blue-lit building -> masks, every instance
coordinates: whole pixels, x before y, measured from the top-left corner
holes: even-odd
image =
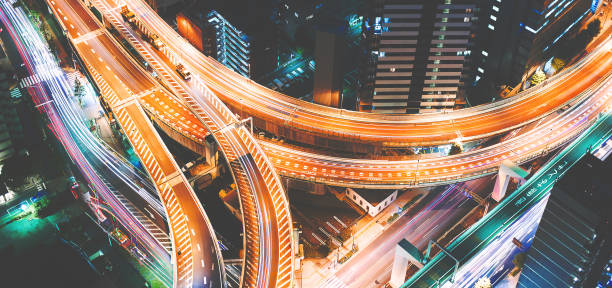
[[[609,206],[612,201],[612,180],[609,176],[612,169],[612,157],[602,161],[591,154],[587,154],[557,182],[552,190],[532,244],[527,253],[527,258],[524,264],[518,283],[518,288],[579,287],[610,287],[612,275],[610,271],[612,264],[612,212]]]
[[[274,9],[273,0],[227,0],[223,1],[197,1],[183,9],[177,16],[176,20],[178,32],[192,44],[206,55],[214,58],[232,70],[244,76],[254,79],[272,71],[276,68],[278,50],[277,45],[278,32],[272,20]]]
[[[250,77],[250,64],[251,60],[250,41],[248,36],[233,25],[215,10],[209,12],[206,19],[207,23],[204,29],[212,29],[204,32],[204,41],[211,44],[204,46],[204,53],[214,58],[226,66],[243,76]]]

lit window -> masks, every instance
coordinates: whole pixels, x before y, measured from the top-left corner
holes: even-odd
[[[442,22],[444,23],[448,22],[448,18],[442,18]]]
[[[443,9],[443,13],[447,14],[451,11],[449,9]]]
[[[488,52],[487,52],[483,50],[482,53],[482,55],[486,56],[484,57],[488,56]]]
[[[495,27],[493,25],[489,24],[488,23],[488,27],[490,30],[494,30]]]
[[[490,15],[490,19],[494,21],[498,20],[497,19],[497,17],[493,15]]]
[[[470,20],[470,18],[468,17],[464,17],[464,22],[469,22]]]
[[[499,8],[496,6],[492,6],[492,9],[497,12],[499,12]]]
[[[479,66],[477,70],[479,70],[477,71],[484,74],[484,69],[483,69],[480,67]]]
[[[451,0],[445,0],[445,4],[451,4]]]

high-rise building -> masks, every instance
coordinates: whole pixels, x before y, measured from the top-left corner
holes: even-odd
[[[612,162],[610,156],[606,162],[600,160],[590,154],[586,154],[583,158],[572,167],[555,185],[552,190],[532,244],[527,252],[527,256],[518,283],[518,288],[559,287],[610,287],[608,286],[598,286],[603,271],[610,268],[609,262],[612,255],[612,214],[609,205],[612,201],[612,180],[609,176]]]
[[[364,24],[364,54],[360,110],[387,113],[418,113],[450,110],[457,105],[456,100],[466,96],[474,105],[490,101],[496,96],[496,88],[476,91],[475,87],[508,85],[512,87],[518,85],[549,59],[556,46],[570,36],[597,7],[592,0],[432,0],[367,0],[368,6]]]
[[[455,104],[455,99],[466,78],[470,78],[472,72],[469,68],[471,51],[478,20],[476,16],[478,0],[370,0],[364,23],[367,52],[364,78],[362,82],[364,88],[360,94],[360,110],[370,110],[377,113],[418,113],[453,110]]]
[[[268,0],[227,0],[229,1],[205,2],[198,2],[186,8],[181,12],[177,14],[177,26],[179,33],[185,37],[193,45],[205,54],[214,58],[231,69],[240,74],[251,78],[255,78],[273,70],[276,66],[277,60],[277,54],[276,43],[277,31],[272,21],[273,7]],[[242,9],[235,9],[235,7],[245,7]]]
[[[177,25],[179,33],[185,37],[189,42],[205,54],[214,58],[221,63],[238,73],[246,77],[250,77],[250,44],[249,39],[246,34],[236,28],[220,14],[216,11],[212,10],[204,16],[199,13],[191,13],[187,14],[183,12],[177,13]]]
[[[205,38],[204,42],[208,44],[204,48],[204,53],[213,57],[223,64],[242,75],[248,77],[250,76],[250,41],[246,34],[239,30],[235,27],[215,10],[208,13],[207,18],[208,23],[205,29],[210,28],[211,30],[204,34]]]
[[[476,74],[472,85],[485,85],[494,86],[507,85],[514,87],[527,79],[537,68],[550,59],[555,48],[579,29],[581,23],[598,7],[591,0],[496,0],[487,2],[480,7],[480,20],[479,38],[473,50]],[[470,97],[474,105],[490,101],[496,95],[489,95],[491,91],[477,90]]]
[[[330,19],[319,20],[315,34],[315,67],[313,97],[314,102],[323,105],[339,108],[341,108],[342,100],[344,53],[346,53],[344,34],[346,31],[347,25],[346,21]]]

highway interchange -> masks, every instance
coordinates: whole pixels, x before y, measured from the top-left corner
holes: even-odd
[[[213,134],[228,162],[240,191],[244,222],[246,256],[242,281],[245,287],[290,287],[292,282],[293,247],[292,225],[286,197],[277,174],[315,182],[352,187],[410,187],[436,185],[463,181],[495,173],[500,162],[507,159],[522,163],[568,143],[597,120],[600,114],[610,110],[610,43],[608,35],[599,47],[582,60],[546,84],[509,99],[486,105],[444,114],[431,114],[421,117],[410,115],[382,115],[343,111],[301,102],[265,88],[232,72],[196,51],[170,29],[143,1],[131,1],[129,5],[141,20],[138,24],[162,37],[167,48],[158,53],[120,20],[118,12],[119,2],[98,0],[93,2],[154,67],[165,85],[161,85],[133,61],[79,0],[47,0],[90,74],[93,78],[156,185],[168,216],[174,248],[174,286],[214,287],[224,281],[222,261],[212,228],[197,198],[149,120],[150,115],[197,143],[204,144],[206,135]],[[257,141],[222,100],[233,109],[261,119],[313,134],[338,139],[391,146],[430,145],[481,139],[514,129],[555,113],[553,117],[529,132],[495,145],[448,157],[396,161],[340,158],[301,150],[286,145]],[[196,75],[190,83],[183,81],[173,72],[173,64],[184,63]]]

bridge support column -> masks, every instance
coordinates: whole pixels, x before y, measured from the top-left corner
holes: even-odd
[[[400,287],[405,281],[408,264],[411,263],[419,268],[423,268],[423,255],[419,252],[417,248],[408,241],[406,239],[402,239],[396,247],[395,252],[392,270],[391,277],[389,284],[394,288]]]
[[[521,184],[525,181],[525,177],[530,173],[519,166],[513,162],[509,160],[504,160],[500,166],[499,170],[492,195],[493,199],[498,202],[504,197],[511,177],[514,178],[518,178]]]

